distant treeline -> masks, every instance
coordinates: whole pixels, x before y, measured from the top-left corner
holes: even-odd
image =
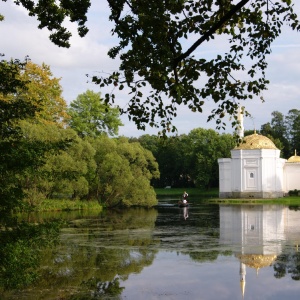
[[[206,129],[198,128],[193,130],[187,135],[182,135],[165,139],[152,135],[144,135],[138,138],[132,138],[131,141],[138,141],[145,148],[152,152],[159,166],[160,178],[151,179],[153,186],[159,188],[168,186],[175,187],[196,187],[206,189],[214,187],[218,187],[219,182],[218,167],[218,158],[226,157],[230,157],[230,151],[235,145],[236,141],[232,134],[220,134],[212,129]]]

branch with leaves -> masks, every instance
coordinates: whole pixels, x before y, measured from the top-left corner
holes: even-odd
[[[213,101],[217,107],[211,111],[207,121],[215,119],[218,129],[227,126],[223,120],[224,115],[235,115],[238,107],[242,101],[256,97],[262,97],[263,91],[267,89],[269,83],[265,71],[268,65],[267,58],[271,51],[272,44],[281,34],[283,25],[287,25],[293,30],[300,31],[299,18],[294,11],[293,0],[283,0],[276,2],[268,0],[259,0],[255,1],[245,0],[236,1],[232,0],[164,0],[160,1],[154,0],[145,1],[131,0],[108,0],[110,11],[109,20],[115,24],[112,34],[117,36],[119,43],[108,51],[109,58],[120,59],[119,69],[107,76],[93,76],[91,80],[102,87],[111,87],[111,92],[105,95],[106,104],[114,104],[118,90],[127,91],[126,103],[119,104],[121,113],[126,113],[136,124],[139,129],[145,129],[147,125],[154,127],[161,127],[163,133],[177,130],[172,124],[180,105],[186,105],[191,111],[202,113],[204,102]],[[85,25],[90,0],[32,1],[17,0],[16,4],[25,6],[31,16],[37,16],[40,23],[39,28],[47,28],[53,32],[49,38],[58,46],[69,47],[70,34],[63,25],[64,18],[69,17],[71,22],[77,22],[79,35],[84,36],[88,30]],[[213,46],[213,39],[218,39],[228,48],[209,59],[195,51],[207,44]],[[233,117],[232,126],[237,126],[237,119]]]

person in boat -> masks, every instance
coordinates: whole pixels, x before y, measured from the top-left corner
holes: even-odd
[[[187,202],[188,194],[185,190],[182,197],[182,203],[186,204]]]

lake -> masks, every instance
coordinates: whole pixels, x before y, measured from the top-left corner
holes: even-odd
[[[163,198],[157,207],[149,209],[136,208],[121,210],[105,211],[99,214],[79,213],[62,213],[58,216],[67,220],[60,231],[58,243],[40,250],[41,260],[36,270],[40,276],[35,283],[26,288],[5,291],[0,299],[125,299],[131,300],[146,299],[205,299],[300,299],[300,256],[297,245],[300,241],[300,210],[296,207],[277,205],[207,205],[195,201],[187,208],[178,208],[175,200]],[[38,214],[29,216],[28,220],[35,222],[46,216]]]

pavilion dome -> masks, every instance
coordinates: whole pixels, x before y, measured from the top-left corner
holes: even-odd
[[[300,163],[300,156],[297,156],[296,149],[295,151],[295,155],[290,157],[287,161],[287,162],[292,163]]]
[[[256,133],[253,134],[248,136],[246,136],[244,137],[239,145],[234,148],[236,150],[245,150],[264,149],[277,149],[277,148],[273,142],[268,138],[262,135],[260,135]]]
[[[259,269],[270,266],[273,263],[277,256],[276,255],[272,255],[254,254],[240,254],[242,255],[237,255],[238,259],[247,266],[251,268]]]

